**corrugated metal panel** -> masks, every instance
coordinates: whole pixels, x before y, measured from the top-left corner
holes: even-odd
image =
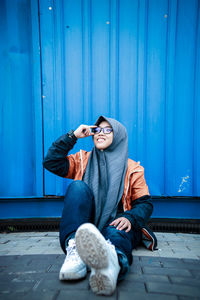
[[[42,121],[41,96],[39,38],[38,9],[36,3],[25,0],[12,1],[12,0],[0,1],[0,31],[1,41],[0,62],[1,90],[0,112],[1,116],[0,133],[1,137],[0,148],[0,168],[1,172],[0,187],[0,197],[40,196],[43,195],[43,183],[42,156]]]
[[[81,123],[93,124],[98,115],[102,114],[116,118],[127,126],[129,137],[129,156],[143,165],[146,171],[146,178],[152,195],[161,196],[200,196],[199,174],[200,166],[199,118],[200,114],[199,99],[200,66],[199,61],[200,38],[199,0],[165,1],[152,0],[146,1],[83,0],[51,1],[40,1],[40,25],[42,49],[42,76],[44,100],[44,141],[45,153],[53,141],[60,135],[72,128],[76,128]],[[45,194],[63,195],[67,182],[45,171]],[[73,150],[75,152],[82,148],[89,150],[93,143],[81,139]]]
[[[62,134],[82,123],[93,124],[97,117],[102,114],[116,118],[127,126],[129,137],[129,156],[142,164],[145,168],[147,181],[152,195],[159,196],[200,196],[200,128],[200,52],[200,2],[196,0],[142,0],[65,0],[41,0],[37,1],[19,0],[15,1],[5,0],[0,2],[1,65],[1,101],[0,105],[1,121],[0,129],[1,137],[1,168],[0,197],[16,197],[43,196],[43,171],[42,166],[43,146],[45,154],[53,141]],[[68,181],[44,171],[45,195],[63,195]],[[81,148],[88,150],[92,147],[92,140],[81,139],[72,151],[76,152]]]

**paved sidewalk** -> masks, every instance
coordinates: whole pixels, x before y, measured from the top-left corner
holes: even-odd
[[[88,284],[89,273],[85,280],[73,282],[59,282],[58,275],[61,266],[64,260],[64,255],[60,249],[58,236],[58,232],[26,232],[24,233],[18,233],[0,234],[0,299],[29,300],[43,299],[54,300],[71,299],[75,300],[100,299],[106,299],[109,297],[95,296],[91,291]],[[141,247],[133,251],[133,263],[129,274],[124,281],[119,284],[115,293],[109,299],[127,300],[136,299],[162,299],[200,299],[200,235],[192,234],[156,233],[158,240],[158,246],[159,250],[152,252]]]

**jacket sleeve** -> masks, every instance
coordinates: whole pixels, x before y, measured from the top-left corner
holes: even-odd
[[[43,163],[44,168],[45,168],[49,171],[57,175],[62,177],[66,177],[68,173],[69,167],[69,161],[67,157],[68,152],[71,150],[76,142],[76,140],[70,137],[66,134],[64,134],[53,143],[49,149],[46,156],[45,157]]]
[[[145,195],[135,200],[132,205],[132,209],[124,212],[123,215],[123,217],[127,218],[131,223],[133,228],[140,229],[142,229],[147,223],[151,215],[153,210],[153,206],[151,202],[151,198],[149,195]]]
[[[140,167],[141,171],[134,174],[136,176],[136,180],[133,180],[133,181],[131,185],[131,201],[133,202],[137,199],[143,197],[141,196],[149,195],[149,190],[145,180],[144,173],[144,168],[142,167]]]

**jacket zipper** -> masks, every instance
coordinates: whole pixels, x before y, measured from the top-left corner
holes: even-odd
[[[82,154],[82,150],[80,148],[80,152],[81,166],[81,173],[83,179],[83,161]]]

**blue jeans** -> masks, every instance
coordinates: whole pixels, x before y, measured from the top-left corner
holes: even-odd
[[[93,193],[86,183],[76,180],[78,181],[74,181],[69,185],[64,198],[64,206],[61,219],[60,226],[60,243],[63,250],[66,254],[66,247],[65,243],[69,238],[73,236],[80,225],[86,223],[94,223],[95,203]],[[138,246],[141,241],[142,236],[141,231],[135,230],[132,228],[129,232],[121,231],[117,230],[114,226],[107,224],[101,232],[105,239],[109,239],[116,249],[118,256],[119,263],[121,268],[118,280],[122,280],[129,271],[129,266],[132,262],[132,249]],[[117,215],[115,219],[120,216],[124,216],[122,215]],[[110,219],[109,223],[112,221]]]

